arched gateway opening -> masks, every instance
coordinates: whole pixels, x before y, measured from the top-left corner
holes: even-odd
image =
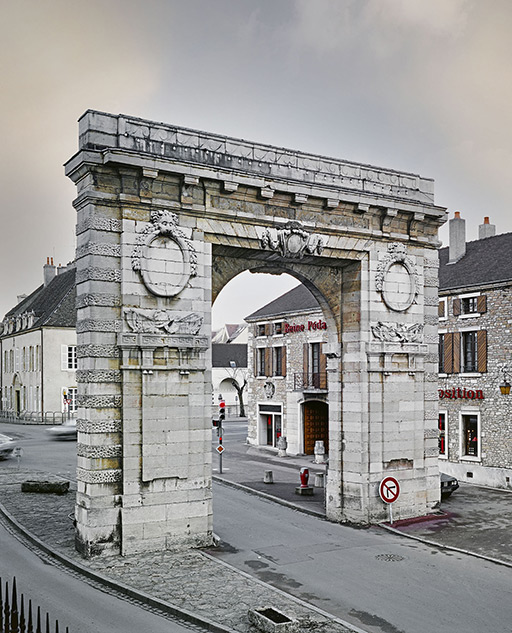
[[[439,500],[436,414],[437,230],[446,212],[433,204],[433,182],[414,175],[291,151],[119,115],[88,111],[80,120],[80,149],[66,165],[66,173],[77,184],[77,309],[79,416],[77,519],[76,547],[86,556],[112,552],[129,553],[209,544],[212,537],[211,484],[211,301],[228,281],[244,270],[275,273],[289,272],[303,283],[317,299],[328,326],[325,375],[328,398],[329,471],[326,486],[326,509],[329,520],[368,523],[386,519],[386,510],[378,496],[379,481],[390,473],[400,479],[402,492],[393,512],[398,519],[426,514]]]

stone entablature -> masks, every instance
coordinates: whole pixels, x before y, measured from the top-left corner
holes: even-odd
[[[108,148],[132,151],[154,157],[153,170],[159,170],[158,160],[173,161],[190,165],[189,169],[176,165],[176,173],[183,172],[193,186],[195,175],[222,180],[226,192],[234,192],[239,184],[261,186],[264,197],[271,198],[276,190],[285,191],[296,182],[294,202],[300,204],[307,202],[308,195],[322,195],[330,206],[337,206],[339,189],[352,196],[363,194],[382,203],[383,198],[431,206],[434,201],[434,181],[411,173],[392,170],[280,148],[195,130],[143,120],[133,117],[88,111],[80,124],[80,147],[84,149],[103,150]],[[363,203],[358,208],[359,213],[366,213],[368,209]],[[148,178],[154,177],[153,173],[147,172]],[[393,211],[394,205],[390,203],[389,208]]]
[[[460,337],[466,332],[485,333],[486,346],[479,351],[485,350],[485,366],[478,367],[483,371],[463,372],[460,363],[456,371],[442,371],[439,375],[439,412],[446,417],[445,453],[440,456],[440,468],[463,481],[502,488],[512,489],[512,396],[501,395],[499,386],[503,381],[503,366],[511,367],[512,349],[512,286],[509,282],[440,292],[443,313],[439,320],[439,333],[441,337],[447,334]],[[463,439],[464,427],[464,416],[476,416],[477,426],[476,455],[466,455]],[[475,298],[475,313],[464,314],[456,306],[463,298]]]

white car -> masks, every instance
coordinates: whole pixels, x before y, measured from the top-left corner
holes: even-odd
[[[71,418],[59,425],[50,427],[45,431],[54,439],[67,440],[73,440],[77,439],[77,434],[76,419]]]
[[[16,442],[10,437],[0,433],[0,459],[5,459],[11,456],[13,452],[16,447]]]

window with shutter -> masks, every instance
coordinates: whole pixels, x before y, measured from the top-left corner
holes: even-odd
[[[442,344],[443,348],[443,367],[444,373],[450,374],[454,372],[453,363],[453,349],[454,333],[446,333],[441,335],[443,342]]]
[[[454,298],[452,304],[452,308],[454,317],[455,316],[459,316],[461,312],[461,302],[459,298]]]
[[[482,314],[487,312],[487,299],[486,295],[480,295],[477,299],[477,308],[478,312]]]
[[[265,371],[264,375],[268,377],[273,375],[272,374],[272,349],[270,348],[265,348]]]
[[[286,377],[287,373],[286,356],[286,346],[282,346],[282,353],[281,364],[282,362],[281,369],[281,375]]]
[[[487,372],[487,330],[479,330],[477,333],[477,370],[482,373]]]

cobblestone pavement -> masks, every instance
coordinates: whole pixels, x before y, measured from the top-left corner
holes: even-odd
[[[271,606],[299,621],[298,631],[317,631],[321,633],[344,633],[357,630],[307,604],[265,584],[211,557],[205,552],[193,550],[185,553],[162,552],[157,554],[84,560],[74,551],[74,530],[72,521],[74,510],[74,496],[71,492],[65,495],[21,493],[21,482],[30,479],[56,479],[42,473],[15,471],[0,473],[0,504],[25,529],[41,540],[49,548],[103,576],[173,605],[207,622],[213,622],[227,631],[249,633],[255,630],[249,622],[247,614],[249,609]]]

